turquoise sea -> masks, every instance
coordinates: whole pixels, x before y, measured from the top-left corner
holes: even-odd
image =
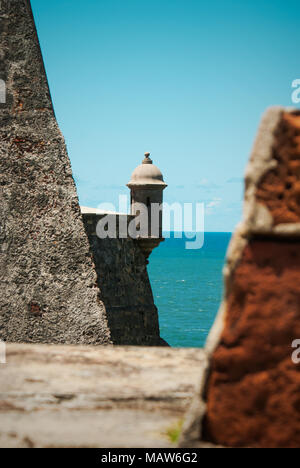
[[[203,247],[199,250],[185,250],[186,238],[178,239],[174,238],[174,233],[171,233],[171,237],[167,239],[151,254],[148,269],[154,296],[155,304],[158,306],[161,336],[173,347],[203,347],[208,333],[212,325],[222,297],[223,285],[222,270],[228,245],[231,237],[231,233],[205,233]]]

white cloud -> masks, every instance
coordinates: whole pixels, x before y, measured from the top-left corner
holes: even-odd
[[[217,207],[221,204],[222,200],[221,198],[216,198],[215,196],[206,206],[206,213],[209,214],[213,211],[213,209]]]
[[[209,189],[218,188],[219,186],[205,178],[203,178],[196,184],[196,188],[202,188]]]
[[[198,184],[200,186],[206,186],[210,185],[209,181],[206,179],[204,178],[200,180]]]

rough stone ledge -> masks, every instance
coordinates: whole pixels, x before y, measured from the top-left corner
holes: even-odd
[[[166,434],[167,430],[182,419],[199,382],[200,372],[206,361],[204,351],[200,349],[179,349],[147,347],[102,347],[14,344],[7,344],[7,365],[0,365],[0,447],[173,447]]]

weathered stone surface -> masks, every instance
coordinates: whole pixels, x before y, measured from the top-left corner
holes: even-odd
[[[166,434],[169,428],[177,424],[183,416],[192,395],[198,383],[201,367],[205,365],[205,355],[201,349],[185,349],[129,347],[100,347],[8,344],[7,349],[7,365],[0,365],[0,447],[171,447],[172,445]]]
[[[83,226],[74,183],[64,141],[56,122],[29,1],[25,0],[1,0],[0,24],[0,78],[6,82],[6,104],[0,104],[0,244],[1,251],[0,266],[0,338],[12,341],[66,343],[109,343],[110,339],[104,306],[100,300],[96,277],[87,237]]]
[[[283,112],[274,136],[273,151],[273,158],[277,161],[277,165],[263,176],[259,183],[256,193],[256,198],[258,202],[266,206],[270,212],[273,218],[273,226],[288,223],[300,223],[300,161],[299,157],[300,153],[300,112],[291,113],[289,112]]]
[[[217,443],[233,446],[292,447],[300,446],[300,433],[299,429],[300,413],[300,369],[291,360],[291,342],[300,335],[300,243],[257,241],[251,241],[245,249],[240,262],[234,273],[232,292],[228,295],[226,321],[220,342],[213,356],[211,372],[207,390],[207,412],[204,428],[204,438]]]
[[[300,337],[300,233],[299,228],[300,198],[298,192],[300,149],[300,115],[298,111],[272,108],[264,116],[246,173],[244,219],[234,235],[229,248],[227,262],[224,269],[225,287],[225,297],[218,316],[207,342],[206,349],[210,356],[209,372],[205,375],[195,412],[190,411],[185,426],[181,444],[191,446],[199,444],[200,439],[230,447],[300,447],[300,367],[292,362],[292,342]]]
[[[88,213],[83,214],[84,223],[91,247],[96,268],[98,284],[101,292],[101,299],[105,305],[108,323],[113,344],[122,345],[134,345],[153,346],[168,345],[165,341],[160,338],[158,314],[154,301],[146,265],[146,259],[137,242],[129,237],[123,239],[118,238],[114,239],[110,238],[100,239],[96,234],[96,227],[98,222],[104,215]],[[117,237],[119,237],[119,220],[123,217],[126,225],[134,217],[123,215],[116,215]]]

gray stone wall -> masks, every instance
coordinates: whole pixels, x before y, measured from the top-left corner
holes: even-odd
[[[103,344],[110,343],[110,335],[104,306],[100,299],[100,294],[88,241],[83,225],[74,182],[64,140],[59,130],[54,114],[44,67],[29,0],[1,0],[0,23],[0,79],[6,83],[6,100],[0,104],[0,339],[18,342],[29,342]]]
[[[101,299],[105,305],[112,342],[119,345],[141,345],[158,346],[167,344],[160,338],[157,308],[154,303],[153,296],[147,270],[145,257],[136,241],[130,238],[120,239],[100,239],[96,234],[96,225],[103,215],[91,214],[83,214],[84,223],[92,250],[97,273],[98,283],[101,293]],[[131,220],[133,216],[128,216],[127,221]],[[118,224],[119,216],[117,216],[117,228]]]
[[[145,259],[136,242],[130,239],[118,240],[109,239],[101,240],[94,235],[96,218],[87,216],[84,228],[71,168],[64,140],[56,121],[37,35],[29,0],[1,0],[0,23],[0,82],[5,84],[5,94],[3,99],[3,85],[0,103],[0,339],[15,342],[39,342],[43,343],[160,345],[165,343],[159,337],[158,315],[154,302],[147,272]]]

